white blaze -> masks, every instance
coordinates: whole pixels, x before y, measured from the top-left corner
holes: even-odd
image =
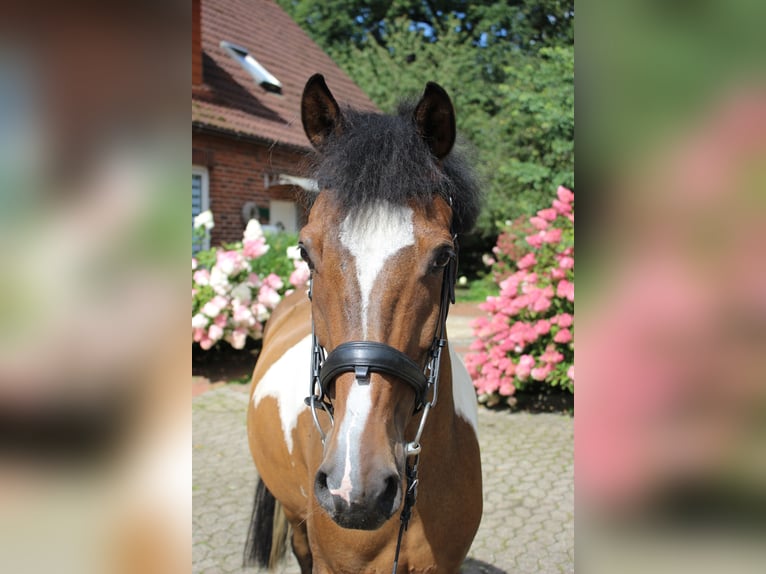
[[[402,249],[415,243],[412,209],[406,206],[399,206],[384,202],[376,202],[365,209],[356,211],[348,215],[340,226],[340,242],[354,258],[356,273],[361,299],[361,323],[364,340],[368,335],[368,317],[370,296],[377,277],[387,260]],[[361,455],[361,440],[371,409],[371,391],[369,385],[355,382],[348,396],[345,415],[338,434],[340,440],[339,448],[344,449],[344,471],[340,484],[335,487],[328,485],[332,494],[340,496],[349,502],[353,488],[354,468]]]
[[[351,449],[353,444],[359,452],[361,446],[360,441],[362,433],[371,409],[371,401],[369,384],[361,384],[355,382],[348,396],[344,419],[338,434],[343,438],[339,446],[343,447],[345,451],[344,466],[344,473],[340,484],[337,488],[333,488],[328,484],[329,490],[331,494],[340,496],[350,504],[351,493],[353,489],[352,476],[352,466]],[[360,455],[358,451],[356,461]]]
[[[361,295],[361,322],[365,340],[367,337],[367,325],[370,294],[378,274],[388,259],[399,251],[415,243],[412,209],[406,206],[399,206],[384,202],[377,202],[362,210],[358,210],[348,215],[340,227],[340,243],[354,256],[358,283]]]

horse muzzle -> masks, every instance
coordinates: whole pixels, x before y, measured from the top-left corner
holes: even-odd
[[[402,499],[401,478],[397,472],[382,472],[371,474],[368,479],[361,484],[351,485],[347,476],[335,477],[321,467],[316,475],[314,488],[317,501],[335,523],[344,528],[362,530],[375,530],[381,527],[395,512],[399,508]]]

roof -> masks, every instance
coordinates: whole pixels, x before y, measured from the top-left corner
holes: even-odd
[[[267,142],[302,148],[310,147],[300,121],[300,101],[304,85],[310,76],[317,72],[322,73],[338,102],[360,109],[377,110],[371,100],[299,26],[281,7],[271,0],[201,0],[201,40],[203,55],[203,86],[192,89],[192,126],[225,132],[241,137],[253,137]],[[251,75],[219,45],[222,40],[244,47],[261,64],[282,83],[282,94],[269,93],[256,83]]]

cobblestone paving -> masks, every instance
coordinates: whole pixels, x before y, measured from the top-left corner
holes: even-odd
[[[510,574],[574,572],[573,418],[564,415],[493,412],[481,408],[479,412],[480,438],[484,480],[484,512],[482,522],[462,572],[466,574]],[[245,387],[225,386],[193,398],[193,572],[197,574],[242,573],[242,553],[249,520],[256,478],[255,469],[249,454],[245,429],[247,398]],[[291,555],[279,572],[287,574],[298,573],[297,563]]]

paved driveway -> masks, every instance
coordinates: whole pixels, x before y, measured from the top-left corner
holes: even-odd
[[[509,574],[574,572],[573,418],[565,415],[494,412],[480,408],[479,421],[484,481],[484,513],[481,525],[463,569],[466,574]],[[193,399],[193,572],[197,574],[242,573],[242,555],[256,479],[255,469],[248,451],[245,427],[247,396],[245,388],[230,385],[205,392]],[[291,555],[279,572],[298,573],[297,563]]]

